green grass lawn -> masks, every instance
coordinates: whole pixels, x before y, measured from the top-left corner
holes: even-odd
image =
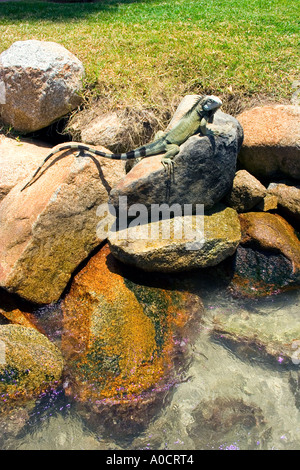
[[[17,40],[35,39],[54,41],[61,44],[76,55],[83,62],[86,69],[86,90],[110,96],[113,102],[132,104],[137,103],[158,109],[163,103],[171,103],[174,98],[189,93],[212,93],[228,98],[238,96],[245,99],[258,95],[268,96],[280,101],[290,97],[292,92],[291,85],[294,80],[299,79],[299,60],[300,2],[293,0],[166,0],[121,1],[110,0],[92,3],[14,2],[0,3],[0,53]]]

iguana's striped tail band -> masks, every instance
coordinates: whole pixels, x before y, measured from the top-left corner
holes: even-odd
[[[109,154],[92,148],[86,145],[80,144],[68,144],[62,146],[58,148],[53,152],[48,155],[43,163],[57,153],[64,150],[72,150],[84,151],[100,156],[111,159],[120,160],[124,160],[133,159],[146,156],[146,147],[141,147],[135,150],[126,153],[114,154]]]
[[[116,154],[109,154],[92,148],[86,145],[80,144],[66,144],[68,145],[63,145],[57,148],[46,157],[42,163],[37,169],[31,179],[21,190],[22,192],[26,188],[31,185],[34,179],[46,162],[54,155],[61,151],[68,150],[77,150],[80,152],[86,152],[100,156],[106,158],[118,160],[124,160],[135,159],[141,157],[146,157],[146,147],[141,147],[135,150],[126,153]]]

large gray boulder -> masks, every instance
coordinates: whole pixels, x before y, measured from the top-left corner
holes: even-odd
[[[55,43],[35,40],[17,41],[0,55],[0,118],[4,124],[11,126],[18,131],[26,133],[42,129],[74,109],[82,102],[78,93],[82,88],[82,80],[84,76],[84,68],[80,60],[61,45]]]
[[[149,207],[153,204],[173,203],[186,204],[204,204],[205,209],[210,209],[230,191],[235,174],[236,168],[237,155],[243,140],[243,131],[241,126],[235,118],[218,110],[215,115],[213,124],[209,125],[209,132],[207,136],[193,135],[181,147],[179,154],[174,158],[175,166],[174,179],[170,180],[161,162],[162,155],[145,158],[138,163],[112,190],[110,196],[110,202],[115,208],[119,208],[119,198],[126,196],[128,205],[140,203]],[[189,108],[193,104],[194,96],[186,97],[190,100]],[[182,106],[178,107],[178,112],[182,113]],[[176,118],[172,120],[171,125],[176,124]]]

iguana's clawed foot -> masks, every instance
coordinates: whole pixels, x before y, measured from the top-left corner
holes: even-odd
[[[173,176],[173,181],[174,179],[174,168],[176,165],[176,163],[170,158],[162,158],[161,162],[164,167],[165,171],[166,171],[169,178],[171,180]]]
[[[162,158],[161,162],[164,167],[166,174],[167,172],[166,192],[166,198],[168,201],[170,197],[171,187],[171,182],[175,182],[175,173],[174,168],[176,164],[171,158],[165,157],[163,158]]]

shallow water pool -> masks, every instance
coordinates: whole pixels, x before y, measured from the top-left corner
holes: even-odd
[[[0,438],[1,450],[194,450],[300,450],[300,364],[280,362],[280,357],[270,357],[258,347],[250,347],[242,341],[233,344],[219,336],[212,334],[214,316],[225,317],[242,313],[256,318],[258,326],[268,319],[270,332],[280,324],[299,323],[300,291],[296,290],[256,300],[235,299],[220,284],[201,280],[197,289],[205,307],[205,314],[198,326],[195,341],[189,346],[188,359],[181,381],[172,387],[165,396],[150,423],[135,433],[127,432],[99,419],[94,421],[92,426],[88,425],[78,405],[64,396],[63,389],[45,395],[28,411],[25,420],[20,410],[20,419],[16,417],[8,422],[5,431],[5,438]],[[46,325],[49,311],[40,312]],[[59,341],[59,327],[53,340]]]

